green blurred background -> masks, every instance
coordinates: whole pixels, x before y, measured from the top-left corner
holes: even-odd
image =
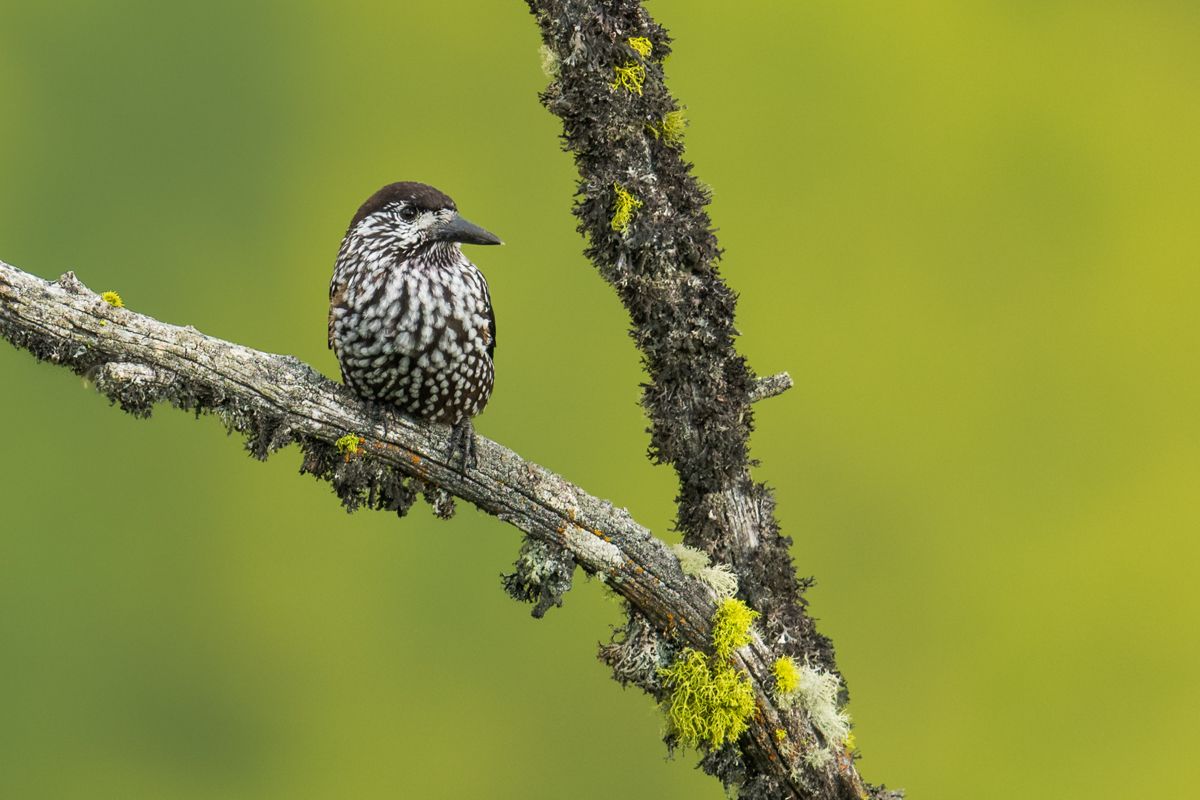
[[[740,294],[741,345],[758,371],[791,370],[798,388],[760,406],[754,448],[803,572],[820,580],[810,598],[849,681],[865,775],[924,798],[1189,796],[1197,780],[1198,682],[1198,351],[1200,8],[1187,2],[740,3],[656,0],[650,8],[678,39],[667,75],[689,112],[688,154],[713,190],[727,277]],[[344,515],[326,486],[298,476],[294,449],[257,464],[214,421],[165,410],[146,423],[118,413],[73,375],[0,346],[4,451],[0,472],[0,796],[18,798],[722,797],[689,755],[665,761],[658,712],[643,694],[616,686],[593,656],[620,610],[596,585],[580,582],[564,607],[538,623],[498,587],[519,546],[518,532],[465,506],[446,524],[419,506],[405,522],[380,514]],[[539,106],[538,32],[522,3],[20,3],[4,0],[0,23],[0,258],[48,278],[72,268],[95,290],[118,289],[132,309],[337,371],[325,344],[326,285],[338,242],[358,202],[391,179],[424,179],[450,192],[468,217],[504,236],[508,247],[473,252],[490,279],[499,316],[498,387],[479,430],[620,504],[670,539],[672,474],[646,462],[638,364],[617,299],[585,262],[569,211],[575,176],[554,119]]]

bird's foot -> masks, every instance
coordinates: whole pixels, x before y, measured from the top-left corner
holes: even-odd
[[[464,472],[477,467],[476,437],[470,418],[466,417],[453,425],[448,444],[448,455],[452,463],[460,450],[462,454],[461,467]]]
[[[375,400],[365,400],[367,409],[374,422],[382,427],[382,439],[386,441],[389,435],[389,428],[388,424],[390,413],[390,409],[386,403]]]

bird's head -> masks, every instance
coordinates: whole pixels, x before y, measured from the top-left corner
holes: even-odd
[[[411,252],[439,243],[449,246],[460,244],[496,245],[502,243],[498,237],[461,217],[453,200],[442,192],[425,184],[413,182],[398,182],[385,186],[371,196],[359,209],[350,224],[346,237],[357,235],[375,248]]]

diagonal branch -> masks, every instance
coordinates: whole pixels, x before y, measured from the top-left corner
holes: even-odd
[[[349,507],[364,505],[404,512],[422,490],[436,508],[446,509],[447,495],[458,497],[507,522],[592,573],[605,576],[610,586],[657,624],[665,628],[670,618],[680,636],[699,645],[706,640],[713,602],[703,584],[682,574],[677,557],[629,514],[496,443],[479,437],[478,467],[464,474],[445,453],[446,427],[395,415],[383,420],[344,389],[293,357],[265,353],[110,305],[68,273],[53,284],[0,261],[0,335],[38,357],[88,377],[115,402],[134,414],[147,417],[155,403],[163,400],[188,411],[218,414],[229,428],[246,435],[248,449],[259,459],[291,443],[299,443],[305,451],[305,470],[329,480]],[[337,448],[337,442],[352,433],[363,440],[358,446]]]

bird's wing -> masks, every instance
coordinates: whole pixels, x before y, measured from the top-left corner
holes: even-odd
[[[335,281],[331,283],[330,290],[330,304],[328,320],[327,344],[331,350],[334,346],[332,341],[334,329],[334,310],[344,302],[347,285],[346,283],[339,283]]]
[[[488,312],[488,352],[489,358],[494,360],[494,353],[496,345],[496,325],[494,309],[489,295],[487,304]]]

